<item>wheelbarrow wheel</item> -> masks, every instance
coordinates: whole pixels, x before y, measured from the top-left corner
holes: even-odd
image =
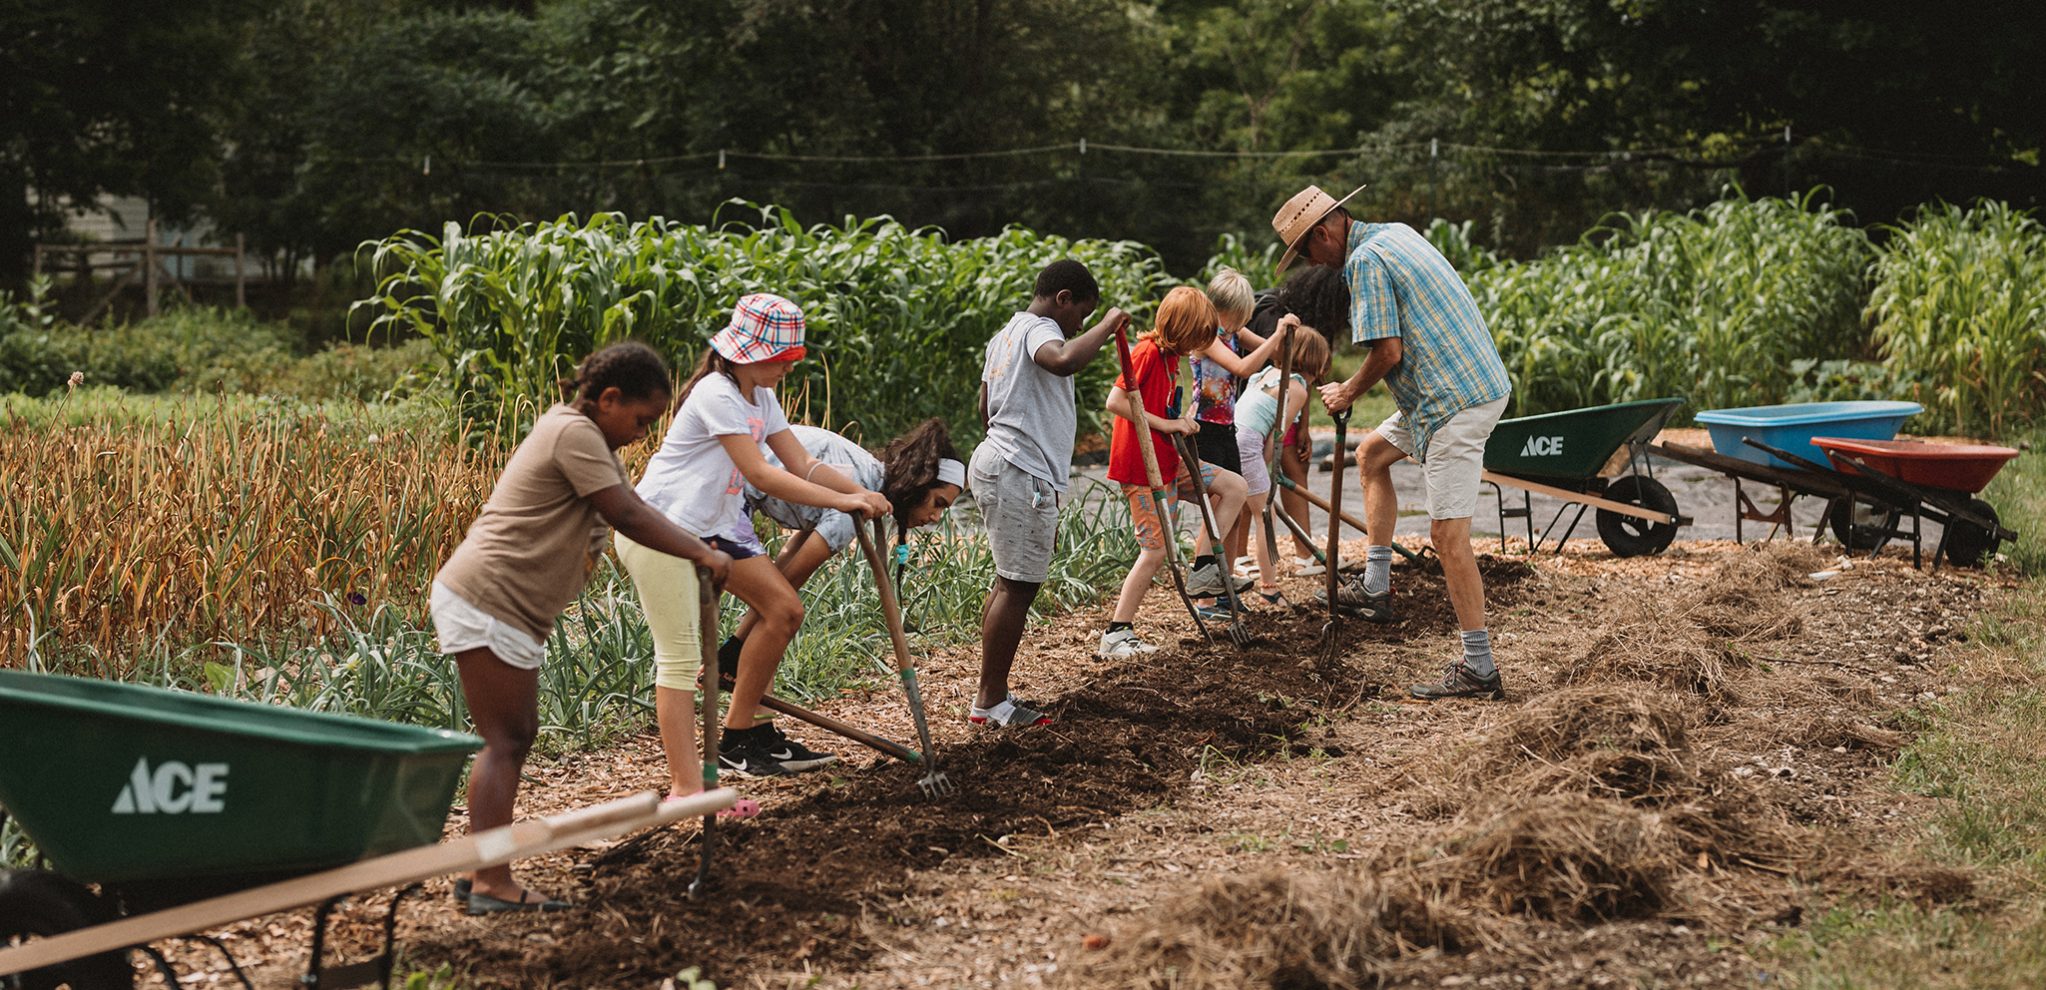
[[[1628,557],[1657,554],[1667,548],[1676,536],[1677,528],[1674,524],[1660,523],[1601,509],[1596,514],[1596,527],[1602,541],[1618,557]],[[1615,480],[1605,489],[1604,498],[1672,515],[1677,515],[1678,506],[1673,494],[1659,482],[1642,475],[1630,475]]]
[[[1828,513],[1827,522],[1837,540],[1851,551],[1872,551],[1883,545],[1893,535],[1902,514],[1894,508],[1873,505],[1849,499],[1844,499],[1835,503]]]
[[[0,873],[0,948],[112,921],[115,913],[93,891],[60,874],[40,869]],[[66,987],[78,990],[128,990],[133,987],[133,974],[124,952],[107,952],[14,976],[0,977],[0,987],[47,990]]]
[[[1968,521],[1956,519],[1949,522],[1945,542],[1945,556],[1950,563],[1959,567],[1974,567],[1980,565],[1985,558],[1993,556],[2000,542],[1994,528],[1986,529]],[[1989,520],[1993,527],[2001,523],[1992,505],[1979,498],[1971,498],[1967,506],[1970,512]]]

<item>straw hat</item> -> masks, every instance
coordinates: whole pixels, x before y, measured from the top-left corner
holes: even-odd
[[[1317,185],[1309,185],[1286,202],[1272,218],[1272,227],[1287,247],[1274,273],[1283,273],[1296,257],[1301,243],[1312,228],[1366,187],[1361,185],[1338,201],[1332,198]]]

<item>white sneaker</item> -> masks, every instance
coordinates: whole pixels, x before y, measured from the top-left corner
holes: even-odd
[[[1294,575],[1304,577],[1321,575],[1325,573],[1325,567],[1310,556],[1294,558],[1292,562],[1295,566]]]
[[[1103,633],[1096,655],[1099,659],[1117,659],[1148,654],[1157,652],[1158,648],[1141,640],[1134,631],[1126,629]]]

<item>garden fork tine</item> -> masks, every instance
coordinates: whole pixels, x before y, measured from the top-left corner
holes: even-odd
[[[699,565],[695,568],[699,586],[700,632],[700,652],[703,657],[702,685],[699,702],[702,720],[703,785],[706,791],[717,787],[719,726],[720,662],[716,648],[719,619],[719,590],[709,569]],[[687,896],[692,900],[698,899],[710,888],[716,813],[703,817],[698,869],[687,889]]]
[[[926,715],[904,631],[898,602],[883,559],[876,548],[885,544],[883,520],[876,518],[873,522],[873,537],[869,537],[864,527],[855,519],[854,529],[862,550],[873,573],[884,617],[895,655],[898,675],[903,685],[920,743],[927,774],[918,780],[918,786],[927,798],[948,797],[958,793],[958,788],[937,768],[936,755],[931,742]]]
[[[1344,475],[1349,465],[1345,444],[1350,411],[1345,409],[1331,414],[1335,430],[1331,492],[1328,510],[1328,528],[1325,569],[1328,618],[1322,630],[1321,643],[1325,658],[1332,661],[1339,653],[1339,631],[1340,615],[1337,602],[1339,591],[1339,539],[1342,522],[1340,509]]]

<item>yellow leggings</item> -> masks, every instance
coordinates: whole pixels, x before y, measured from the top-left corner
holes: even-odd
[[[655,656],[655,686],[695,694],[703,657],[700,629],[701,606],[696,568],[691,561],[654,551],[618,533],[615,537],[616,550],[637,591],[652,637]]]

